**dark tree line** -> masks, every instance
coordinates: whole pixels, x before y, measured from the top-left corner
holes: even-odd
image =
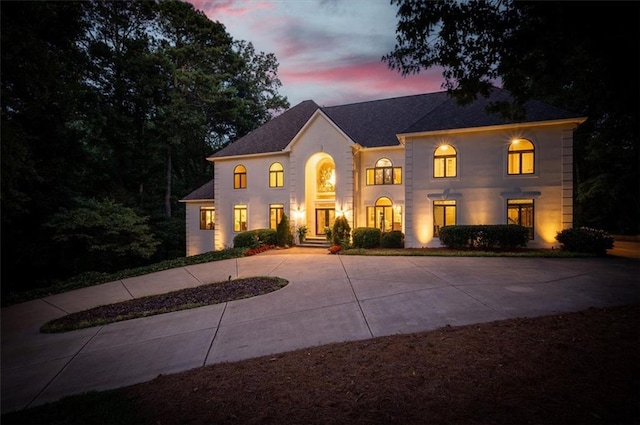
[[[615,234],[640,234],[640,126],[638,121],[640,104],[640,2],[597,1],[591,2],[489,0],[442,1],[391,0],[398,8],[397,42],[394,50],[383,58],[390,68],[407,75],[435,66],[444,66],[445,87],[463,103],[485,95],[491,84],[498,81],[516,97],[513,104],[492,105],[492,109],[522,119],[522,104],[532,97],[589,117],[574,135],[575,196],[574,225],[600,228]]]
[[[184,208],[178,207],[178,200],[212,178],[212,168],[205,158],[235,138],[244,135],[290,105],[279,93],[278,64],[274,55],[255,51],[250,42],[232,39],[222,24],[210,20],[186,1],[141,1],[3,2],[1,6],[1,171],[2,291],[41,285],[87,271],[111,271],[184,255]]]

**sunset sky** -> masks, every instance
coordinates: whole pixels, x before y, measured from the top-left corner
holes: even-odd
[[[394,49],[395,43],[397,18],[395,5],[391,6],[388,0],[189,0],[195,8],[202,11],[212,20],[221,22],[234,39],[252,42],[257,52],[274,53],[279,63],[278,75],[282,83],[280,94],[286,96],[292,106],[310,98],[322,106],[327,106],[414,94],[442,91],[443,78],[440,69],[432,69],[404,78],[396,71],[389,70],[380,58]]]

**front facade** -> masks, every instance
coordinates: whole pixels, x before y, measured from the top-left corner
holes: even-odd
[[[399,230],[405,234],[405,247],[439,247],[438,231],[442,226],[460,224],[522,224],[530,229],[530,247],[552,247],[557,232],[573,224],[573,131],[585,119],[539,102],[527,103],[527,122],[511,122],[485,112],[487,101],[508,99],[508,92],[496,88],[491,97],[466,106],[460,106],[444,92],[321,108],[310,100],[301,103],[208,158],[214,165],[213,181],[183,199],[187,206],[187,256],[232,246],[235,234],[246,230],[275,227],[284,213],[295,227],[308,226],[308,237],[324,237],[326,226],[331,226],[336,216],[345,215],[353,229],[359,227],[377,227],[384,231]],[[201,195],[209,190],[212,185],[212,198]]]

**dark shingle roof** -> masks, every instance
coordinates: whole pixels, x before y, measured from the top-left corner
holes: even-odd
[[[460,106],[446,91],[320,108],[315,102],[308,100],[297,105],[250,133],[234,142],[210,157],[215,158],[282,151],[299,132],[316,110],[320,109],[346,134],[355,142],[365,147],[395,146],[399,144],[397,135],[410,133],[480,127],[515,123],[495,114],[487,114],[486,107],[490,102],[511,100],[509,92],[495,87],[488,98],[481,97],[469,105]],[[525,104],[527,114],[525,122],[532,122],[574,118],[580,116],[537,101],[530,101]]]
[[[398,134],[447,100],[448,96],[446,92],[433,93],[401,97],[365,102],[322,108],[323,112],[355,142],[366,147],[374,147],[399,145],[396,134]]]
[[[214,182],[215,181],[211,180],[189,194],[180,200],[181,201],[209,200],[214,200]]]
[[[517,122],[503,118],[500,114],[489,114],[485,108],[492,102],[505,101],[510,102],[512,99],[508,91],[498,88],[494,88],[488,98],[480,97],[472,103],[464,106],[458,105],[454,99],[449,97],[445,102],[399,133],[411,133],[481,127],[499,125],[512,124]],[[532,100],[525,103],[526,119],[522,122],[534,122],[575,118],[581,117],[578,115],[538,101]]]
[[[274,118],[263,125],[227,146],[209,157],[213,158],[242,155],[282,151],[306,123],[315,111],[319,108],[317,104],[311,100],[307,100],[289,109],[280,115]]]

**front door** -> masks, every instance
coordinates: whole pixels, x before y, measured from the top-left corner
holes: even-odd
[[[326,235],[325,227],[332,227],[335,220],[335,209],[323,208],[316,208],[316,235]]]

